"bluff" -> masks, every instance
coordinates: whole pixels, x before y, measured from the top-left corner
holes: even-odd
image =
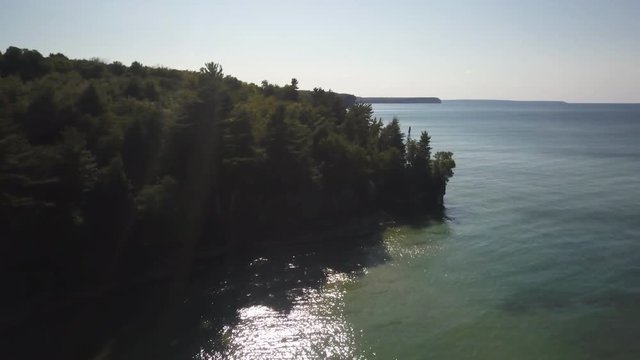
[[[61,303],[57,297],[158,274],[172,278],[174,284],[188,278],[195,260],[205,253],[222,257],[250,249],[275,239],[283,240],[342,226],[348,221],[380,213],[418,215],[441,210],[447,183],[456,165],[450,152],[432,153],[428,132],[409,137],[402,133],[398,118],[385,121],[375,117],[370,104],[356,102],[354,96],[322,90],[299,91],[296,79],[285,85],[247,83],[225,73],[219,64],[207,63],[197,72],[98,60],[69,59],[62,54],[41,55],[38,51],[11,47],[0,55],[0,218],[2,222],[0,272],[8,276],[4,284],[17,289],[2,300],[16,305],[35,297],[46,303]]]

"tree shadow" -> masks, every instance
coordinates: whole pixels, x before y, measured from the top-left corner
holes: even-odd
[[[152,358],[161,359],[179,359],[196,357],[202,354],[222,353],[227,345],[226,330],[239,322],[239,310],[254,306],[265,306],[282,314],[288,314],[296,304],[296,300],[305,292],[311,289],[320,291],[327,283],[329,273],[342,273],[357,277],[362,275],[365,269],[385,263],[391,259],[383,243],[382,231],[356,239],[348,238],[338,238],[328,241],[294,245],[288,244],[276,245],[208,267],[197,276],[184,303],[168,308],[161,302],[147,304],[145,312],[137,321],[126,324],[102,351],[106,358],[127,359]]]
[[[330,274],[342,273],[354,277],[362,276],[367,268],[374,267],[390,261],[391,257],[383,241],[383,229],[389,225],[407,225],[413,228],[420,228],[449,219],[444,211],[433,216],[397,217],[365,236],[321,236],[305,243],[277,242],[259,250],[240,250],[237,255],[211,259],[200,264],[186,296],[180,296],[180,303],[167,299],[165,279],[120,290],[80,306],[71,304],[59,312],[37,315],[31,323],[7,329],[4,340],[13,343],[9,351],[30,358],[49,356],[56,358],[129,359],[151,358],[160,359],[180,359],[196,357],[200,354],[223,353],[228,343],[226,331],[239,322],[239,310],[254,306],[263,306],[285,315],[293,309],[297,300],[308,290],[322,291]]]
[[[395,224],[400,225],[408,226],[413,229],[421,229],[433,225],[455,220],[455,219],[448,215],[446,207],[433,209],[426,211],[413,211],[409,213],[396,213],[392,214]]]

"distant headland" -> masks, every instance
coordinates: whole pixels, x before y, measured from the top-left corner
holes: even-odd
[[[405,104],[412,103],[420,103],[439,104],[443,101],[436,97],[357,97],[358,102],[374,104],[375,103],[401,103]]]
[[[348,107],[355,102],[363,103],[376,104],[380,103],[385,104],[439,104],[444,103],[448,104],[465,103],[472,103],[488,105],[528,104],[543,105],[565,105],[569,103],[562,101],[548,101],[526,100],[507,100],[485,99],[448,99],[442,100],[437,97],[358,97],[348,94],[338,94],[343,100]]]
[[[568,103],[564,101],[550,101],[528,100],[508,100],[486,99],[448,99],[442,100],[437,97],[361,97],[350,94],[342,93],[335,94],[342,100],[344,106],[349,107],[356,103],[381,104],[466,104],[489,105],[512,105],[520,104],[543,105],[567,105]],[[300,91],[304,93],[311,91]]]

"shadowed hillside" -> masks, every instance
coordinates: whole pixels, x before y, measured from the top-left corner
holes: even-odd
[[[198,72],[144,66],[136,61],[129,65],[91,60],[72,60],[59,53],[43,57],[39,52],[11,47],[0,55],[0,211],[2,222],[2,266],[12,290],[4,301],[10,304],[28,303],[54,305],[61,301],[80,301],[122,284],[152,277],[168,277],[179,291],[196,258],[219,257],[229,252],[339,227],[353,219],[384,213],[415,215],[441,209],[445,187],[455,165],[450,152],[431,154],[430,137],[425,131],[414,139],[402,134],[397,118],[385,124],[372,116],[371,105],[356,103],[354,97],[322,90],[298,91],[296,78],[283,87],[266,82],[251,85],[224,73],[220,64],[208,63]]]

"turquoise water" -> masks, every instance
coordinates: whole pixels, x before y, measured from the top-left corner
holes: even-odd
[[[374,105],[375,114],[387,120],[398,115],[405,130],[411,125],[414,136],[427,129],[432,136],[434,150],[453,150],[458,167],[445,195],[447,221],[424,227],[397,226],[387,230],[380,241],[335,245],[329,249],[289,249],[255,257],[240,267],[244,270],[215,296],[235,295],[235,316],[224,324],[221,333],[227,349],[217,351],[203,345],[197,358],[264,359],[334,358],[391,359],[640,359],[640,206],[640,105],[483,104],[446,102],[440,105]]]

